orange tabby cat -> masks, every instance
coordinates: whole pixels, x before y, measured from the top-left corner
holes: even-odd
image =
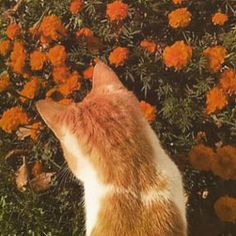
[[[66,106],[47,100],[37,102],[37,108],[46,123],[53,131],[60,141],[69,167],[76,177],[83,182],[85,190],[86,228],[88,236],[182,236],[187,235],[185,210],[182,181],[180,172],[161,147],[158,139],[141,112],[137,98],[123,86],[113,71],[102,62],[98,62],[94,69],[92,90],[81,103]]]

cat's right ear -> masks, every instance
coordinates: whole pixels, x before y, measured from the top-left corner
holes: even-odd
[[[60,120],[59,117],[64,115],[67,108],[67,106],[63,105],[53,101],[46,99],[45,100],[41,100],[36,103],[36,107],[38,111],[42,118],[48,126],[55,134],[57,137],[61,137],[59,136],[62,135]]]
[[[109,86],[115,89],[125,88],[121,82],[118,77],[115,73],[111,68],[101,61],[98,61],[94,68],[93,77],[93,82],[92,89],[95,90],[102,87]]]

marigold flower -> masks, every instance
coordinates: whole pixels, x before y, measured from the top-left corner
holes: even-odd
[[[28,99],[34,99],[38,92],[40,87],[40,82],[39,78],[35,77],[33,78],[32,79],[32,80],[26,83],[23,88],[19,93],[22,97],[20,98],[22,102],[25,102],[27,98]]]
[[[216,158],[212,166],[212,172],[216,175],[221,177],[226,180],[236,180],[236,148],[232,146],[228,145],[226,145],[222,147],[218,147],[216,153]]]
[[[156,117],[156,113],[157,111],[155,107],[148,103],[142,100],[139,104],[142,111],[146,120],[150,123],[154,121]]]
[[[180,4],[185,0],[173,0],[171,1],[175,4]]]
[[[61,100],[60,99],[59,104],[60,104],[68,106],[69,105],[73,103],[73,101],[74,100],[65,98]]]
[[[7,89],[8,85],[9,87],[10,82],[8,73],[4,72],[0,75],[0,93]]]
[[[128,4],[124,3],[121,1],[114,1],[114,2],[107,4],[107,6],[106,13],[110,20],[111,21],[119,21],[123,20],[127,17],[128,13]]]
[[[45,43],[46,44],[50,43],[52,41],[56,41],[60,39],[65,36],[66,36],[67,33],[66,30],[62,24],[60,19],[56,16],[54,15],[50,15],[52,16],[44,16],[44,17],[40,25],[38,30],[38,34],[41,36],[40,39],[43,44]]]
[[[156,43],[152,41],[145,39],[141,41],[140,46],[144,49],[151,54],[155,52],[157,47]]]
[[[97,37],[94,36],[92,37],[87,38],[87,47],[90,52],[94,53],[94,54],[98,52],[98,50],[102,47],[102,43],[100,39]]]
[[[213,73],[215,73],[220,70],[221,67],[224,62],[225,57],[227,52],[225,48],[221,46],[215,46],[213,47],[209,47],[203,51],[203,55],[207,58],[208,62],[208,66],[209,70]]]
[[[183,28],[189,25],[189,24],[191,20],[191,13],[186,9],[188,8],[179,8],[169,13],[168,16],[170,26],[174,28]]]
[[[214,152],[211,148],[201,144],[194,146],[189,153],[189,157],[191,165],[196,169],[204,171],[208,171],[212,169],[211,168],[213,162],[216,157]]]
[[[61,45],[57,45],[55,46],[49,50],[48,55],[48,57],[53,66],[60,66],[64,65],[66,58],[66,54],[65,47]]]
[[[212,18],[212,23],[215,25],[221,25],[221,26],[225,24],[226,21],[228,21],[228,17],[227,15],[220,12],[217,12],[217,14],[216,12]]]
[[[53,68],[53,78],[56,83],[59,84],[63,83],[69,78],[70,74],[68,67],[64,65],[56,67]]]
[[[82,28],[78,31],[76,33],[76,37],[79,38],[84,36],[85,38],[89,38],[94,36],[93,32],[91,31],[92,30],[86,27],[84,27]]]
[[[166,47],[163,52],[163,56],[164,62],[167,67],[173,67],[177,70],[180,70],[188,64],[192,56],[192,50],[191,46],[185,44],[184,41],[176,41],[173,45],[169,46]]]
[[[14,73],[24,74],[24,70],[26,55],[25,49],[22,42],[20,41],[15,41],[13,46],[13,50],[10,56],[10,60],[9,64]]]
[[[236,71],[233,69],[228,69],[226,70],[221,74],[220,79],[220,84],[221,86],[224,90],[225,91],[229,94],[232,95],[230,94],[235,94],[236,92]]]
[[[208,92],[207,96],[207,100],[206,102],[207,106],[206,110],[208,114],[210,114],[216,111],[216,110],[220,110],[224,108],[228,103],[227,97],[223,90],[221,88],[215,87]]]
[[[39,134],[40,130],[42,126],[40,122],[37,122],[33,123],[30,129],[30,137],[33,138],[31,139],[35,141],[37,138]]]
[[[71,0],[69,8],[70,11],[73,15],[76,14],[81,11],[83,3],[83,1],[81,0]]]
[[[220,219],[222,221],[235,223],[236,221],[236,199],[228,196],[225,196],[221,197],[216,201],[214,205],[214,209],[216,214]]]
[[[51,88],[47,91],[46,96],[48,98],[49,98],[54,95],[54,93],[58,92],[57,91],[57,87],[52,87],[54,88]]]
[[[9,109],[4,112],[0,120],[0,128],[2,128],[5,132],[10,133],[15,130],[21,125],[25,125],[28,124],[29,120],[27,113],[21,108],[22,107],[17,106]]]
[[[116,65],[115,66],[115,67],[122,66],[123,66],[125,62],[128,58],[129,52],[128,48],[122,47],[118,47],[116,48],[111,52],[109,56],[109,60],[110,64]]]
[[[58,91],[64,96],[66,97],[67,96],[73,92],[74,91],[80,89],[81,84],[80,84],[79,80],[79,76],[78,71],[77,73],[76,71],[72,73],[70,77],[66,80],[66,82],[62,84],[58,87]]]
[[[20,34],[21,30],[18,24],[16,23],[10,23],[12,24],[8,25],[6,32],[8,38],[12,40],[14,39]]]
[[[93,75],[94,67],[93,66],[89,66],[88,68],[83,71],[83,78],[86,79],[92,79]]]
[[[5,56],[9,51],[11,47],[11,44],[9,40],[2,40],[0,43],[0,55]]]
[[[30,61],[31,69],[34,70],[40,70],[42,69],[44,64],[46,60],[46,56],[45,53],[42,52],[38,50],[35,50],[34,52],[30,54]]]

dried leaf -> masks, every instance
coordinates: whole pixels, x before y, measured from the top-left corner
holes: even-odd
[[[49,189],[52,178],[55,174],[55,172],[44,172],[40,174],[34,178],[30,181],[31,186],[34,192],[39,193],[39,192],[43,192]]]
[[[8,161],[8,160],[16,157],[19,158],[19,156],[23,154],[27,154],[27,151],[22,149],[14,149],[10,151],[9,151],[5,157],[5,160]]]
[[[41,161],[37,160],[34,164],[32,168],[32,174],[35,178],[36,177],[42,173],[42,165]]]
[[[19,140],[23,140],[27,137],[31,135],[31,131],[30,128],[26,127],[28,128],[24,127],[20,127],[17,131],[16,134]]]
[[[24,192],[26,190],[26,186],[28,182],[28,171],[25,161],[24,162],[16,172],[16,181],[17,189],[22,192]]]

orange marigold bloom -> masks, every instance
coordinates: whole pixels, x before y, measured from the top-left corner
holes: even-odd
[[[157,47],[156,43],[152,41],[145,39],[142,41],[141,40],[140,46],[146,50],[146,51],[150,53],[154,53],[156,51]]]
[[[21,108],[22,107],[17,106],[9,109],[4,112],[0,120],[0,128],[2,128],[5,132],[10,133],[15,130],[21,125],[25,125],[28,124],[29,120],[27,113]]]
[[[42,69],[44,64],[46,60],[46,56],[45,53],[42,52],[38,50],[35,50],[34,52],[30,54],[30,61],[31,69],[34,70],[40,70]]]
[[[173,0],[171,1],[175,4],[180,4],[185,0]]]
[[[143,113],[146,120],[150,123],[154,121],[156,117],[156,113],[157,111],[155,107],[144,101],[140,101],[140,107]]]
[[[48,57],[53,66],[60,66],[64,65],[66,58],[66,54],[65,47],[61,45],[57,45],[55,46],[49,50],[48,55]]]
[[[73,101],[74,100],[65,98],[59,101],[60,104],[68,106],[69,105],[73,103]]]
[[[225,146],[217,148],[216,156],[216,160],[213,163],[212,168],[212,172],[216,175],[221,177],[226,180],[236,180],[236,148],[232,146],[228,145],[225,145]]]
[[[220,84],[221,86],[224,90],[225,91],[229,94],[232,95],[230,94],[235,94],[236,92],[236,71],[233,69],[228,69],[226,70],[221,74],[220,79]]]
[[[168,16],[170,26],[174,28],[183,28],[189,25],[189,24],[191,20],[191,13],[186,9],[188,8],[179,8],[169,13]]]
[[[93,32],[88,28],[86,27],[81,28],[79,31],[76,32],[76,37],[79,38],[84,36],[86,38],[90,38],[94,36]]]
[[[116,48],[111,52],[109,56],[109,60],[110,64],[116,65],[115,66],[115,67],[122,66],[123,66],[125,62],[128,58],[129,52],[128,48],[122,47],[118,47]]]
[[[176,70],[180,70],[188,64],[192,56],[192,47],[184,43],[184,41],[176,41],[173,45],[169,46],[166,47],[163,52],[163,56],[164,62],[167,67],[174,67]]]
[[[225,48],[221,46],[215,46],[213,47],[209,47],[203,51],[203,55],[207,58],[208,63],[208,67],[211,72],[214,73],[215,73],[220,70],[221,67],[224,62],[226,55],[227,52]]]
[[[94,66],[89,66],[88,68],[83,71],[83,78],[86,79],[92,79],[93,76]]]
[[[235,223],[236,221],[236,198],[233,198],[228,196],[224,196],[222,197],[221,197],[216,201],[214,205],[214,209],[216,214],[220,219],[222,221],[226,222],[230,222]]]
[[[9,39],[13,40],[15,38],[20,34],[21,30],[18,24],[16,23],[10,23],[12,24],[8,25],[6,32],[7,35]]]
[[[196,169],[200,170],[207,171],[211,170],[212,164],[214,160],[216,157],[214,152],[211,148],[201,144],[194,146],[189,153],[189,157],[191,165]]]
[[[32,125],[30,129],[30,137],[33,138],[31,139],[35,141],[37,138],[39,134],[41,127],[42,126],[40,122],[36,122],[33,124]]]
[[[25,102],[27,98],[28,99],[34,99],[38,92],[40,87],[40,82],[39,78],[35,77],[33,79],[25,84],[23,88],[19,93],[22,97],[20,98],[22,102]]]
[[[220,110],[224,108],[228,103],[227,97],[223,90],[221,88],[215,87],[209,91],[207,95],[207,100],[206,102],[207,106],[206,110],[208,114],[210,114],[216,111],[216,110]]]
[[[9,86],[10,82],[8,73],[5,72],[1,74],[0,77],[0,93],[4,91]]]
[[[225,24],[226,21],[228,21],[228,17],[227,15],[220,12],[217,12],[217,14],[216,12],[212,18],[212,23],[215,25],[221,25],[221,26]]]
[[[128,4],[124,3],[121,1],[114,1],[114,2],[107,4],[107,6],[106,13],[110,20],[111,21],[120,21],[125,19],[128,15]]]
[[[53,94],[57,92],[57,88],[56,87],[52,87],[54,88],[51,88],[47,91],[46,96],[48,98],[49,98],[53,95],[55,95]]]
[[[83,1],[81,0],[71,0],[70,6],[69,9],[72,14],[76,14],[81,11],[83,3]]]
[[[56,83],[59,84],[63,83],[69,78],[70,74],[68,67],[64,65],[60,66],[58,66],[53,68],[53,78]]]
[[[76,72],[73,72],[69,78],[67,79],[65,83],[60,85],[58,88],[58,90],[62,95],[67,96],[74,91],[80,89],[81,84],[80,84],[79,80],[79,76],[78,72],[74,71]]]
[[[10,56],[10,63],[9,63],[11,68],[15,73],[24,74],[24,70],[26,55],[25,49],[22,42],[18,41],[15,41],[13,46],[13,50]]]
[[[5,56],[9,51],[11,47],[11,44],[9,40],[2,40],[0,43],[0,55]]]
[[[52,41],[56,41],[60,39],[65,36],[66,36],[67,33],[66,30],[62,24],[60,19],[56,16],[54,15],[50,15],[52,16],[44,16],[44,17],[40,25],[38,30],[38,34],[41,36],[40,39],[43,44],[46,44],[51,42]]]

